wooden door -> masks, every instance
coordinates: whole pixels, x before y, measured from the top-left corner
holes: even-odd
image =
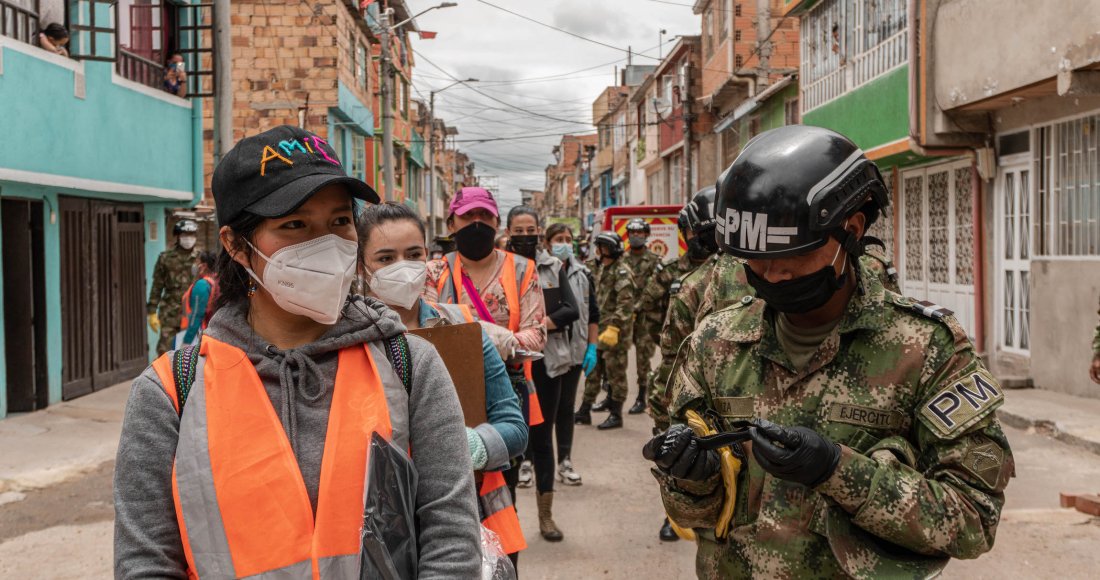
[[[142,207],[88,199],[62,198],[59,203],[62,211],[62,245],[63,398],[67,400],[134,377],[148,363],[144,325],[145,284],[143,216]]]
[[[29,412],[48,405],[48,377],[45,329],[44,256],[42,205],[39,201],[4,199],[0,211],[3,223],[3,261],[4,321],[8,412]]]

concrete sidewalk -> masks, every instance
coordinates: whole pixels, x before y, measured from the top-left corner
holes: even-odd
[[[48,487],[87,472],[115,458],[130,382],[127,381],[74,400],[53,405],[43,410],[0,420],[0,500],[0,504],[20,499],[23,491]]]
[[[997,413],[1003,423],[1021,429],[1033,429],[1038,432],[1093,453],[1100,454],[1100,399],[1079,397],[1040,389],[1030,389],[1014,390],[1005,390],[1005,403]]]

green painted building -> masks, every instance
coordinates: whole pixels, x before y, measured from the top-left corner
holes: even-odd
[[[0,418],[14,412],[31,411],[132,378],[148,364],[156,338],[146,325],[145,306],[150,276],[159,253],[175,241],[166,229],[171,210],[192,207],[203,195],[201,101],[185,99],[162,90],[166,52],[166,35],[146,47],[152,52],[139,54],[136,28],[92,33],[79,27],[114,27],[118,10],[135,3],[73,2],[67,8],[73,58],[55,54],[32,45],[34,26],[7,28],[0,36],[0,133],[6,135],[4,154],[0,156],[0,243],[3,265],[0,274],[3,307],[0,342]]]

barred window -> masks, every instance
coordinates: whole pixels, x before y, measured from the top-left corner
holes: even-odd
[[[1091,115],[1042,127],[1035,130],[1035,198],[1034,234],[1035,254],[1043,256],[1100,256],[1100,134],[1100,115]]]

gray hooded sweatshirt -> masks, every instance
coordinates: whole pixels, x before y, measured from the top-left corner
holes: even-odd
[[[409,449],[418,474],[417,507],[419,557],[418,576],[419,580],[476,578],[480,576],[480,533],[473,477],[461,409],[453,383],[435,349],[419,337],[408,336],[414,379],[408,396],[385,355],[382,340],[406,331],[397,314],[378,300],[356,297],[349,300],[339,321],[316,342],[283,352],[256,335],[246,321],[246,303],[224,306],[213,317],[205,334],[247,352],[290,439],[314,512],[317,504],[319,479],[339,349],[368,342],[383,383],[394,430],[394,444]],[[171,475],[179,432],[179,417],[151,366],[132,382],[117,457],[114,488],[116,514],[114,563],[116,578],[186,578],[184,554],[172,496]]]

